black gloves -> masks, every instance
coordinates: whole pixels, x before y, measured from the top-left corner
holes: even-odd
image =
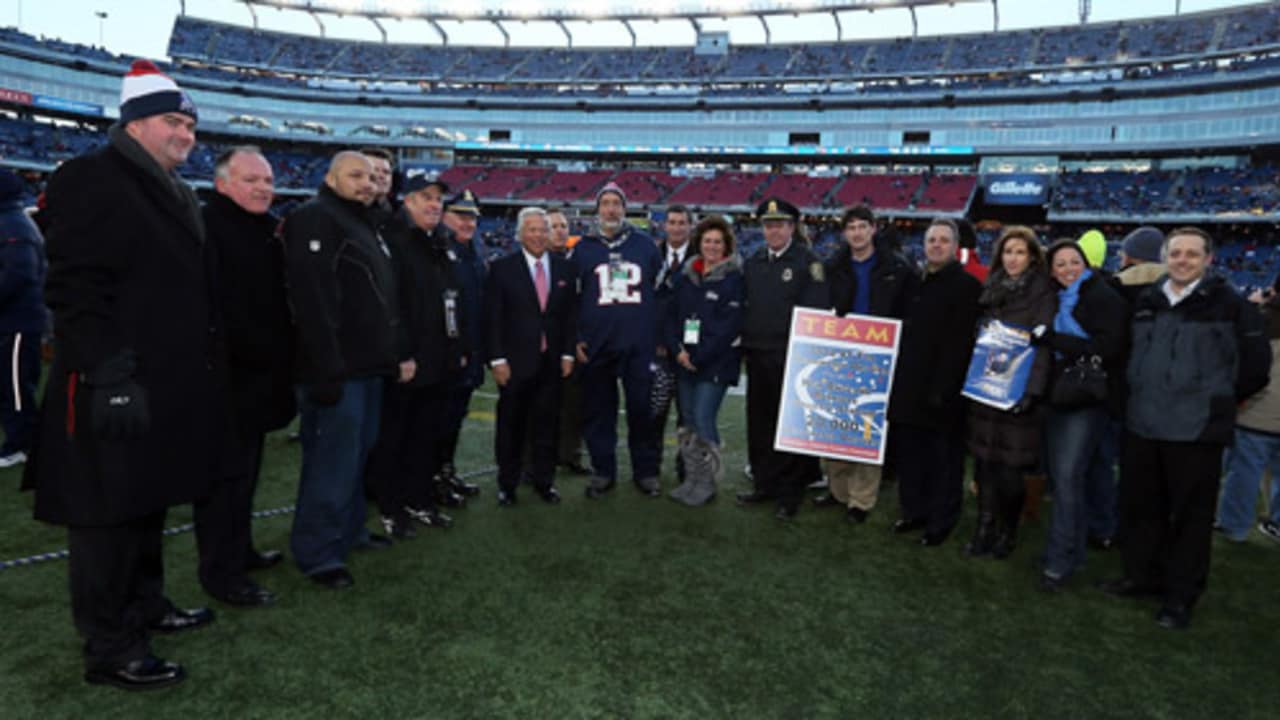
[[[125,351],[103,362],[84,377],[84,383],[92,389],[91,396],[92,430],[97,437],[108,440],[122,440],[140,437],[149,431],[150,423],[149,405],[146,390],[133,379],[136,368],[136,361],[132,352]]]
[[[335,405],[342,399],[343,393],[343,387],[342,383],[335,382],[333,383],[316,383],[308,385],[306,389],[306,395],[308,400],[316,405],[328,407]]]
[[[1042,324],[1036,326],[1031,332],[1031,337],[1030,341],[1032,345],[1047,345],[1053,343],[1055,332],[1051,326]]]
[[[1032,411],[1036,402],[1036,398],[1030,395],[1025,395],[1008,411],[1014,415],[1023,415]]]

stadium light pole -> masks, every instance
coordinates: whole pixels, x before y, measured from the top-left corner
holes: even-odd
[[[105,21],[108,16],[107,12],[100,10],[94,11],[94,13],[98,20],[99,28],[99,47],[105,48],[104,37],[104,31]]]

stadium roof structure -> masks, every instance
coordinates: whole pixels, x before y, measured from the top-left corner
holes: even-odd
[[[840,19],[841,12],[871,12],[890,9],[906,9],[911,13],[913,36],[918,34],[917,7],[969,4],[990,4],[993,12],[993,31],[999,27],[998,0],[747,0],[714,0],[698,3],[657,0],[646,5],[617,7],[598,0],[589,0],[562,7],[547,6],[536,0],[526,0],[487,6],[477,0],[455,2],[443,9],[436,3],[411,0],[241,0],[253,15],[254,27],[259,27],[254,6],[305,12],[314,18],[323,37],[326,31],[320,15],[365,17],[376,26],[385,42],[388,36],[380,20],[423,20],[431,25],[447,46],[450,38],[438,21],[479,21],[492,23],[503,36],[506,45],[510,45],[510,35],[502,23],[537,21],[554,23],[562,30],[569,47],[573,47],[574,37],[566,22],[617,22],[624,26],[636,46],[638,37],[631,23],[679,20],[688,21],[697,33],[702,31],[701,20],[757,17],[763,28],[767,44],[771,41],[770,17],[811,15],[830,15],[836,27],[838,41],[844,41],[844,29]],[[1082,22],[1086,19],[1091,0],[1080,0]]]

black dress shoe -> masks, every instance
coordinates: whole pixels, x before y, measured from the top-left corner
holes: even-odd
[[[87,670],[83,679],[90,684],[105,684],[128,690],[140,690],[155,689],[172,686],[182,682],[187,675],[180,664],[165,661],[153,655],[147,656],[119,667]]]
[[[846,521],[856,524],[861,524],[865,522],[869,514],[867,510],[855,507],[849,507],[846,511]]]
[[[249,554],[246,565],[248,570],[259,570],[268,569],[281,563],[284,558],[283,552],[278,550],[268,550],[263,552],[254,551]]]
[[[380,519],[384,530],[394,541],[401,541],[415,538],[417,533],[412,520],[407,513],[402,510],[392,515],[382,515]]]
[[[603,497],[616,486],[616,480],[611,478],[606,478],[598,476],[594,476],[590,480],[585,492],[585,496],[590,499],[598,499]]]
[[[759,504],[773,501],[775,498],[769,494],[756,489],[750,492],[738,493],[736,496],[736,502],[743,505],[750,504]]]
[[[364,550],[380,550],[388,548],[392,546],[393,542],[389,537],[377,534],[370,533],[365,541],[357,545],[355,549]]]
[[[780,521],[788,521],[792,520],[799,510],[796,504],[780,502],[775,511],[774,518]]]
[[[514,490],[509,491],[500,489],[497,494],[497,504],[502,507],[510,507],[517,504],[517,498]]]
[[[945,533],[933,533],[925,531],[919,542],[920,546],[935,547],[943,544],[949,535]]]
[[[411,518],[427,527],[447,529],[452,527],[453,522],[451,517],[441,512],[435,508],[417,508],[406,506],[404,509]]]
[[[1110,551],[1115,545],[1114,538],[1110,537],[1090,536],[1087,541],[1087,546],[1092,549],[1100,551]]]
[[[562,463],[561,466],[568,470],[572,474],[578,476],[586,476],[591,474],[591,469],[576,461]]]
[[[450,489],[455,493],[464,497],[473,497],[479,495],[481,489],[478,485],[471,483],[465,481],[458,476],[452,463],[445,463],[442,468],[441,473],[444,477]]]
[[[891,526],[891,532],[895,534],[904,534],[923,529],[927,523],[923,520],[918,520],[898,519]]]
[[[247,608],[268,606],[274,604],[277,598],[274,593],[254,583],[247,583],[230,592],[214,595],[219,600],[227,604],[238,607]]]
[[[1162,627],[1166,629],[1177,630],[1187,629],[1190,625],[1191,617],[1191,611],[1189,607],[1179,604],[1165,605],[1157,612],[1155,618],[1157,623]]]
[[[214,619],[214,612],[208,608],[183,609],[173,608],[161,618],[148,626],[150,631],[161,634],[168,634],[186,631],[198,628],[211,623]]]
[[[537,488],[535,491],[543,501],[549,504],[557,504],[561,502],[561,497],[557,489],[553,486],[548,486],[544,488]]]
[[[1124,577],[1115,580],[1099,582],[1096,587],[1103,592],[1114,597],[1128,598],[1149,597],[1160,596],[1161,589],[1145,584],[1136,582]]]
[[[313,574],[309,576],[312,581],[324,587],[331,589],[342,589],[350,587],[355,583],[354,579],[350,572],[344,567],[341,567]]]
[[[842,507],[846,504],[837,499],[831,493],[824,493],[814,497],[811,502],[816,507]]]

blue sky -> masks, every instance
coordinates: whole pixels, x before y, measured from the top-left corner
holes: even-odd
[[[163,58],[173,20],[180,10],[179,0],[0,0],[0,25],[14,26],[33,34],[97,46],[100,35],[107,49],[124,54]],[[999,0],[1000,28],[1006,29],[1078,23],[1078,0]],[[385,7],[486,8],[607,7],[612,8],[689,6],[685,0],[629,0],[623,3],[541,0],[519,0],[504,3],[487,0],[450,0],[443,2],[384,0]],[[988,31],[992,25],[992,9],[988,2],[918,9],[921,34]],[[841,14],[846,38],[907,36],[912,32],[908,11],[881,9],[874,13],[854,12]],[[835,28],[829,15],[771,18],[773,43],[835,40]],[[1092,20],[1101,21],[1173,14],[1176,0],[1094,0]],[[635,23],[640,44],[692,44],[695,32],[687,22]],[[244,3],[230,0],[186,0],[186,9],[192,15],[248,25],[253,21]],[[578,46],[630,44],[630,37],[620,23],[581,23],[570,24]],[[259,7],[257,11],[262,28],[309,34],[319,33],[315,19],[303,13]],[[514,45],[564,45],[561,29],[546,22],[508,23]],[[452,44],[500,44],[503,36],[490,24],[479,21],[445,25]],[[381,36],[370,22],[361,18],[322,16],[328,36],[375,40]],[[705,30],[728,30],[734,43],[763,43],[765,35],[757,19],[705,20]],[[438,36],[424,22],[384,22],[392,42],[439,43]],[[1250,3],[1239,0],[1182,0],[1183,13]],[[703,6],[745,5],[745,0],[712,0]],[[360,5],[362,0],[346,0],[349,5]]]

